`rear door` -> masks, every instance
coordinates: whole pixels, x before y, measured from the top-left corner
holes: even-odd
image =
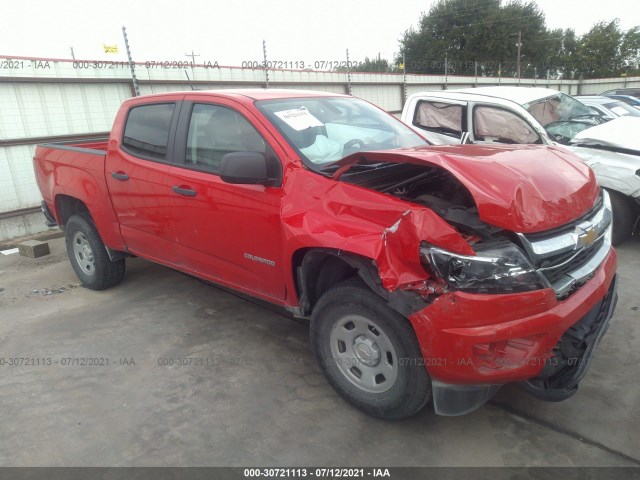
[[[174,232],[170,214],[170,196],[166,185],[168,172],[173,156],[173,134],[178,119],[180,107],[180,97],[169,97],[155,103],[146,103],[132,106],[127,113],[121,137],[114,142],[110,141],[106,164],[106,178],[112,203],[117,216],[123,238],[129,250],[133,253],[166,263],[177,264],[177,251]]]
[[[284,154],[277,143],[249,110],[230,99],[209,96],[205,98],[187,95],[183,104],[176,140],[176,164],[169,169],[168,180],[171,191],[171,205],[181,266],[197,275],[276,302],[285,299],[284,277],[282,255],[282,231],[280,221],[281,187],[267,187],[260,185],[237,185],[225,183],[218,175],[221,159],[227,153],[243,151],[262,152],[281,168],[280,159]]]

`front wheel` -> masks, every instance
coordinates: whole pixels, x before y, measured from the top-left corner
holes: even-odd
[[[317,361],[333,388],[354,406],[375,417],[391,420],[406,418],[418,412],[430,397],[431,385],[414,331],[408,320],[387,306],[383,300],[360,282],[348,281],[338,285],[324,294],[314,309],[310,332],[312,350]]]
[[[83,214],[78,214],[70,217],[65,226],[65,237],[68,256],[75,272],[85,287],[95,290],[102,290],[118,284],[124,276],[125,270],[125,259],[112,262],[109,257],[104,244],[90,216]]]

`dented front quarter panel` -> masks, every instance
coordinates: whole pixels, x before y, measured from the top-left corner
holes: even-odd
[[[429,209],[368,189],[329,179],[290,163],[287,168],[282,207],[282,219],[285,238],[283,243],[289,247],[285,254],[289,259],[300,249],[317,247],[330,248],[363,256],[375,260],[384,289],[392,291],[403,285],[423,281],[429,277],[420,262],[419,248],[422,240],[461,254],[473,255],[473,250],[454,228]]]

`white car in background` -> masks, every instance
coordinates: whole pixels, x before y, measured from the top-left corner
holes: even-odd
[[[609,191],[614,209],[613,243],[619,245],[635,231],[640,215],[640,146],[637,139],[640,128],[640,118],[621,117],[610,121],[571,96],[555,90],[531,87],[504,87],[498,86],[453,90],[420,92],[410,96],[405,104],[401,117],[402,121],[413,127],[434,144],[484,143],[536,144],[563,145],[582,158],[594,171],[601,186]]]

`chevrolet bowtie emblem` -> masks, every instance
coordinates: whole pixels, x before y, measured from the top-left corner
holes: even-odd
[[[586,229],[582,229],[582,233],[578,237],[578,246],[590,246],[596,241],[597,237],[597,233],[594,227],[589,227]]]

